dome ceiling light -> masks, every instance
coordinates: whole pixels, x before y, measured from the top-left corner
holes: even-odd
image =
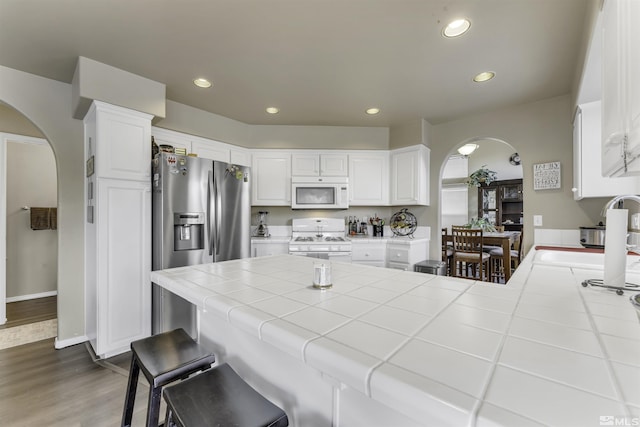
[[[367,115],[375,115],[381,112],[379,108],[370,108],[365,111]]]
[[[279,111],[280,110],[276,107],[267,107],[265,111],[270,114],[277,114]]]
[[[457,19],[449,23],[442,31],[442,35],[449,38],[457,37],[465,33],[469,30],[470,26],[470,20],[464,19]]]
[[[478,144],[468,143],[458,148],[458,153],[464,156],[468,156],[474,152],[479,146]]]

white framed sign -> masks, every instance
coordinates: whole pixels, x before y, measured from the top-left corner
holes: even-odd
[[[560,162],[548,162],[550,163],[533,164],[534,190],[561,189],[561,167]]]

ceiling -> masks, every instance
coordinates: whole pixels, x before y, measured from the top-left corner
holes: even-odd
[[[570,93],[576,79],[585,29],[586,16],[591,0],[107,0],[0,0],[0,65],[69,83],[80,55],[166,84],[168,99],[250,124],[365,126],[393,126],[424,118],[434,125],[472,114]],[[449,40],[440,35],[446,23],[463,16],[471,20],[471,28],[464,36]],[[488,70],[496,72],[496,78],[481,85],[472,81],[474,74]],[[197,89],[191,81],[199,76],[212,80],[213,88]],[[378,107],[382,111],[374,117],[364,114],[368,107]],[[269,116],[264,108],[278,106],[280,113]]]

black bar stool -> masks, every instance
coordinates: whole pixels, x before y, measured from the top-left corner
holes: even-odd
[[[183,379],[196,372],[209,369],[216,358],[195,341],[181,328],[135,341],[131,343],[132,357],[122,422],[121,426],[127,427],[131,425],[139,373],[141,369],[150,386],[146,422],[147,427],[158,427],[162,387],[179,379]]]
[[[239,376],[229,365],[225,363],[181,382],[166,388],[163,393],[167,408],[165,423],[165,427],[195,427],[218,426],[256,427],[283,427],[288,426],[288,418],[285,412],[256,391]]]

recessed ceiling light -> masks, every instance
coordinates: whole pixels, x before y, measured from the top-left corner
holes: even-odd
[[[266,112],[270,114],[277,114],[279,111],[279,109],[275,107],[268,107],[267,109],[266,107]]]
[[[458,19],[451,22],[444,28],[442,34],[446,37],[456,37],[461,35],[468,31],[470,27],[470,21],[464,19]]]
[[[495,73],[491,71],[486,71],[478,74],[473,78],[473,81],[478,82],[484,82],[492,79],[495,77]]]
[[[366,114],[371,115],[375,115],[379,113],[380,111],[380,109],[378,108],[370,108],[366,110]]]
[[[212,83],[206,79],[202,78],[196,78],[198,79],[194,79],[193,82],[196,86],[203,88],[208,88],[212,86]]]

